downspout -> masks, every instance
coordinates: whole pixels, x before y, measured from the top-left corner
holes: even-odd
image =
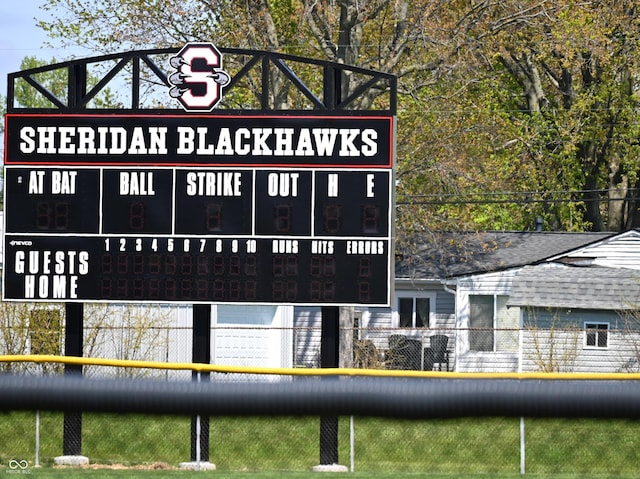
[[[523,345],[524,341],[523,334],[523,315],[522,308],[519,308],[519,343],[518,366],[518,371],[519,373],[523,372]]]
[[[445,291],[446,292],[456,295],[457,291],[458,290],[453,289],[447,285],[447,282],[443,280],[441,283],[442,284]]]
[[[446,280],[441,280],[444,291],[454,295],[454,307],[455,335],[454,350],[455,351],[454,358],[454,372],[457,372],[458,368],[459,344],[458,310],[457,289],[450,287]],[[456,283],[449,283],[455,286],[458,284]]]

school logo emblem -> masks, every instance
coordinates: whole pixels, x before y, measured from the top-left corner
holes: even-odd
[[[172,86],[169,91],[170,97],[178,99],[185,111],[210,112],[222,98],[222,88],[230,83],[230,75],[222,69],[222,55],[216,47],[209,43],[189,43],[182,48],[176,56],[170,58],[169,63],[172,68],[177,70],[168,76],[168,81]]]

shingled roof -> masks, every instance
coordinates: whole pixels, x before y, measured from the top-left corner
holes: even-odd
[[[549,264],[550,265],[528,266],[519,271],[513,280],[511,293],[508,300],[508,306],[531,306],[548,308],[603,309],[620,311],[637,309],[640,302],[640,271],[622,268],[586,267]]]
[[[434,233],[409,241],[405,240],[399,243],[395,267],[396,279],[445,279],[461,276],[484,273],[537,264],[545,260],[602,240],[614,235],[613,233],[531,232],[451,232],[447,233]]]

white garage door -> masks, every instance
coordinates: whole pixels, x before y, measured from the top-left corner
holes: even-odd
[[[214,310],[214,317],[212,323],[212,363],[221,365],[266,367],[292,367],[292,307],[228,305],[218,305]]]

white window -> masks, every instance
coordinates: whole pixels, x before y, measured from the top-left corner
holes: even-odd
[[[400,294],[397,298],[397,305],[398,327],[403,328],[430,328],[431,318],[435,313],[435,294]]]
[[[608,348],[608,337],[609,323],[595,322],[585,322],[584,326],[585,328],[585,348]]]
[[[469,326],[469,345],[471,351],[494,351],[494,295],[471,295],[469,298],[470,307]]]
[[[518,308],[507,308],[506,305],[508,297],[501,295],[469,295],[469,346],[471,351],[518,351],[519,312]]]

